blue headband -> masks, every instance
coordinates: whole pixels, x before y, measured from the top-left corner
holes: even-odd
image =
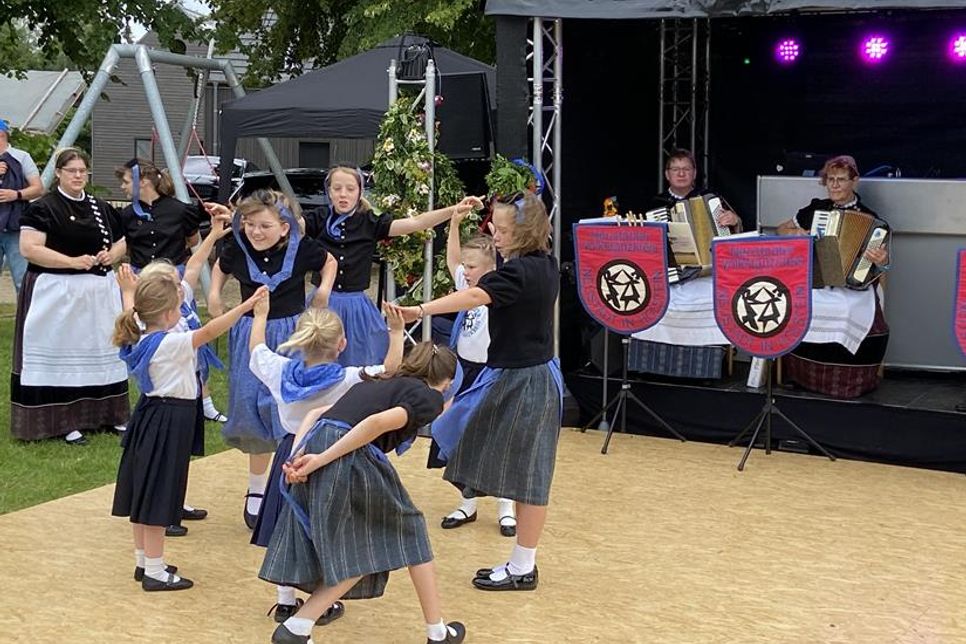
[[[235,216],[232,224],[233,234],[240,250],[244,256],[249,270],[249,276],[252,281],[267,286],[270,292],[274,292],[277,286],[292,275],[301,236],[297,221],[291,211],[279,201],[274,204],[282,220],[290,225],[288,243],[283,260],[282,266],[278,272],[271,276],[264,275],[261,270],[251,257],[243,241],[241,231],[241,217]]]
[[[0,119],[0,132],[5,132],[9,133],[10,131],[10,127],[9,122],[3,119]]]
[[[514,164],[526,168],[530,170],[536,183],[536,194],[542,194],[545,186],[544,176],[536,170],[535,166],[529,163],[524,158],[517,158],[510,161]]]

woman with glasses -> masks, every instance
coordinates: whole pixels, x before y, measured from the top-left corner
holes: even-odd
[[[87,442],[80,430],[124,425],[129,417],[127,370],[111,340],[115,318],[121,313],[121,295],[112,267],[127,251],[119,215],[112,206],[86,192],[90,158],[80,149],[66,148],[55,156],[56,187],[28,207],[21,220],[20,250],[28,265],[17,309],[11,382],[11,433],[23,441],[63,436],[69,444],[82,445]]]
[[[879,300],[876,284],[883,273],[889,269],[889,250],[884,247],[865,251],[865,257],[872,262],[875,275],[871,282],[875,299],[875,313],[871,328],[854,355],[838,343],[803,343],[783,359],[783,367],[786,379],[806,389],[838,398],[855,398],[876,388],[881,380],[881,368],[889,338],[889,331]],[[843,155],[829,159],[820,171],[821,183],[826,189],[828,197],[824,199],[815,198],[792,218],[778,226],[778,234],[809,234],[816,211],[843,210],[856,210],[882,219],[864,204],[856,191],[859,181],[859,174],[855,158]]]

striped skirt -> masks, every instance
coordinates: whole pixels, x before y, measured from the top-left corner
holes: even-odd
[[[343,598],[352,599],[379,597],[384,593],[390,571],[431,561],[433,557],[423,514],[416,507],[401,482],[395,469],[382,454],[374,454],[375,447],[368,446],[350,453],[313,473],[307,483],[290,486],[293,500],[308,516],[307,530],[298,520],[290,502],[284,503],[259,574],[263,580],[279,585],[293,586],[309,593],[321,587],[330,587],[350,578],[363,577]],[[345,430],[328,424],[323,419],[306,446],[306,453],[321,453],[345,434]]]
[[[197,400],[149,397],[141,396],[121,443],[123,449],[119,464],[112,511],[113,516],[128,516],[132,523],[159,526],[180,524],[187,483],[189,463],[198,410]]]
[[[482,495],[506,498],[532,505],[547,505],[554,471],[557,446],[561,424],[562,402],[562,384],[559,380],[559,371],[548,363],[524,368],[499,370],[499,375],[485,390],[471,412],[464,431],[444,472],[444,478],[461,488],[470,488]],[[438,419],[438,424],[460,404],[459,396],[450,410]],[[477,380],[477,388],[487,377],[486,369]]]
[[[330,295],[329,308],[338,314],[343,323],[347,341],[347,348],[339,355],[339,363],[344,366],[358,366],[383,364],[388,348],[388,335],[387,324],[365,292],[341,292],[333,290]]]
[[[274,452],[279,441],[287,434],[278,417],[277,406],[269,390],[249,369],[250,356],[249,342],[253,318],[244,315],[229,333],[229,348],[230,354],[228,420],[222,427],[222,435],[227,444],[249,454],[261,454]],[[273,351],[290,337],[294,330],[299,315],[282,318],[268,319],[266,331],[266,345]]]
[[[73,430],[119,425],[127,422],[129,414],[127,370],[111,340],[115,320],[121,311],[120,291],[113,273],[102,276],[90,274],[67,275],[27,271],[18,298],[11,373],[11,433],[18,439],[33,440],[66,435]]]

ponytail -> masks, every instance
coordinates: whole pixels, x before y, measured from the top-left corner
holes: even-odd
[[[136,318],[136,313],[133,308],[125,311],[116,318],[112,340],[113,345],[119,347],[136,344],[139,340],[141,336],[141,330]]]

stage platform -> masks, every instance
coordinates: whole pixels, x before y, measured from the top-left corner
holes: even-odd
[[[441,530],[438,520],[453,508],[457,492],[426,467],[427,441],[421,440],[402,458],[391,457],[417,506],[426,513],[446,618],[468,624],[468,643],[787,644],[909,644],[966,642],[964,567],[963,559],[966,510],[961,502],[963,477],[949,473],[850,461],[834,462],[796,454],[755,452],[743,474],[733,469],[739,451],[717,445],[618,435],[606,456],[600,455],[601,434],[562,431],[548,520],[538,556],[540,587],[533,593],[483,593],[470,587],[475,568],[504,560],[513,541],[499,535],[494,499],[481,500],[478,521],[455,530]],[[166,557],[197,583],[191,591],[145,594],[132,579],[133,557],[128,521],[109,517],[113,485],[0,516],[0,571],[0,642],[40,644],[210,643],[266,644],[275,626],[265,614],[275,600],[274,588],[255,577],[264,551],[251,545],[241,515],[248,459],[234,449],[193,462],[188,500],[211,511],[208,520],[188,523],[189,536],[170,540]],[[348,603],[345,618],[313,632],[315,643],[420,644],[426,641],[422,617],[406,572],[393,573],[385,597]]]
[[[790,388],[775,387],[777,406],[804,430],[838,457],[966,473],[966,414],[955,411],[956,404],[966,400],[966,374],[899,371],[888,371],[878,390],[857,399],[845,401]],[[717,381],[696,381],[630,373],[632,391],[671,425],[691,440],[726,443],[746,426],[761,408],[765,393],[746,387],[748,363],[736,362],[734,375]],[[581,423],[586,423],[601,409],[602,379],[598,370],[591,368],[567,374],[566,383],[581,410]],[[773,447],[790,451],[809,451],[809,447],[781,419],[773,421]],[[668,434],[632,403],[628,409],[627,428],[630,433],[663,436]],[[619,390],[620,379],[612,376],[608,384],[608,399]]]

